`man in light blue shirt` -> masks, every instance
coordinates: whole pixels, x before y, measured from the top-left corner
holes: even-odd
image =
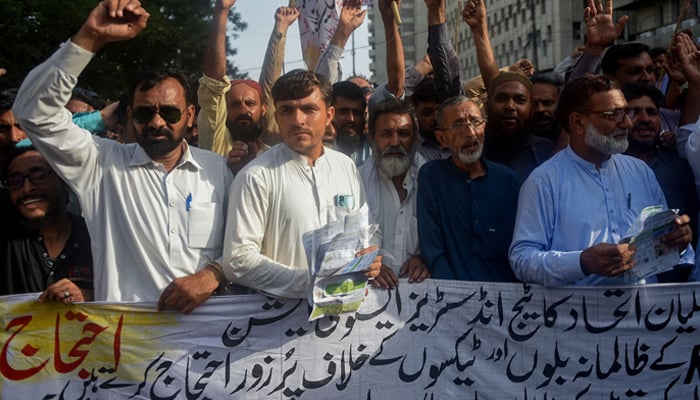
[[[553,286],[566,285],[624,285],[619,275],[634,267],[635,245],[619,244],[633,221],[645,207],[659,205],[666,207],[666,201],[652,170],[642,161],[622,154],[628,147],[627,135],[631,124],[625,98],[615,83],[602,76],[586,75],[569,83],[560,94],[558,109],[560,122],[571,134],[570,146],[534,170],[523,185],[519,198],[515,229],[509,253],[511,267],[520,280]],[[666,245],[683,250],[687,248],[692,236],[687,214],[676,219],[677,229],[662,238]],[[653,278],[638,283],[656,282]],[[683,254],[689,257],[692,249]]]

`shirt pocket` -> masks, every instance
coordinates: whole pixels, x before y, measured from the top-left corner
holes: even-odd
[[[221,215],[221,208],[217,203],[209,202],[191,202],[188,214],[188,246],[191,248],[214,248],[222,245],[222,227],[223,215]]]

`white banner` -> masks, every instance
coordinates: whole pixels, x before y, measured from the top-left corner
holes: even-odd
[[[299,28],[301,40],[302,52],[305,63],[310,70],[314,70],[319,58],[326,50],[336,30],[344,2],[344,0],[296,0],[296,4],[300,11],[299,22]],[[372,7],[375,0],[363,0],[362,5]]]
[[[693,284],[619,288],[573,288],[547,289],[539,286],[431,280],[417,285],[402,281],[398,291],[371,290],[357,314],[308,322],[309,309],[306,301],[283,301],[256,296],[215,297],[189,315],[156,311],[152,303],[96,303],[71,306],[37,303],[34,295],[0,297],[0,398],[5,399],[482,399],[690,399],[698,396],[700,379],[700,337],[697,332],[700,307],[696,294],[700,285]]]

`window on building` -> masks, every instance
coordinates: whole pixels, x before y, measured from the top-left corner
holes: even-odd
[[[583,36],[582,25],[580,21],[574,21],[572,24],[572,35],[574,40],[582,40]]]

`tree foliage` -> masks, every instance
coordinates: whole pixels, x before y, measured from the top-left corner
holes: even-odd
[[[194,80],[201,76],[208,32],[213,6],[212,0],[142,0],[150,15],[147,28],[135,40],[109,44],[92,61],[80,77],[79,85],[92,90],[109,99],[117,99],[133,74],[144,68],[166,68],[179,70]],[[0,66],[8,70],[7,74],[0,78],[0,87],[17,87],[27,73],[53,53],[61,43],[68,39],[78,30],[89,13],[97,5],[97,0],[23,0],[19,1],[0,1],[0,44]],[[229,18],[229,37],[247,28],[238,13],[230,13]],[[229,64],[229,75],[241,76],[235,66]],[[229,56],[235,55],[235,49],[228,47]]]

